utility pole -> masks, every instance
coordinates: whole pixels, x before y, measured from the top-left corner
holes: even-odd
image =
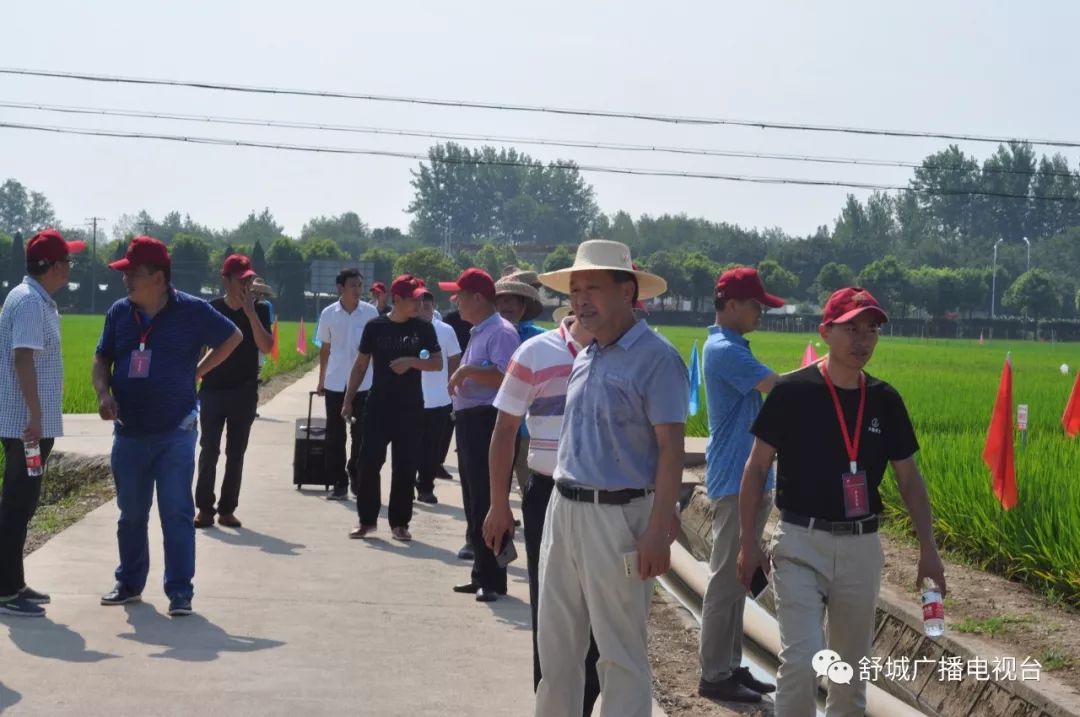
[[[104,218],[94,216],[86,220],[92,225],[92,251],[90,269],[91,297],[90,308],[92,314],[96,312],[96,296],[98,289],[96,282],[96,240],[98,221],[104,221]]]

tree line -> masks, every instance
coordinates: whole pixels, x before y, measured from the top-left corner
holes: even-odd
[[[91,274],[99,288],[92,302],[97,310],[124,293],[118,278],[104,264],[123,253],[131,236],[147,233],[171,245],[176,286],[197,293],[217,286],[220,263],[230,251],[247,252],[280,295],[276,304],[286,317],[303,313],[311,260],[372,261],[378,280],[408,271],[431,281],[451,276],[467,265],[480,265],[497,276],[508,264],[550,270],[572,264],[575,245],[585,238],[608,238],[628,244],[643,265],[669,279],[669,308],[683,298],[695,309],[707,311],[716,274],[735,264],[758,266],[771,290],[811,311],[834,288],[857,282],[869,287],[900,316],[967,317],[989,313],[993,285],[996,313],[1042,318],[1080,316],[1080,176],[1061,154],[1039,157],[1027,143],[1004,144],[982,162],[952,146],[928,156],[913,173],[906,192],[873,192],[864,202],[850,194],[831,225],[822,225],[809,236],[796,236],[775,228],[755,229],[683,215],[633,216],[628,212],[600,213],[592,189],[571,162],[544,164],[514,149],[472,149],[450,142],[434,146],[413,173],[408,233],[393,227],[372,228],[354,212],[311,218],[296,237],[287,236],[268,209],[253,211],[233,229],[212,229],[177,211],[156,219],[144,211],[119,218],[110,237],[98,237],[97,259],[81,259],[72,274],[78,289],[62,299],[78,310],[91,309]],[[7,283],[21,279],[24,259],[12,236],[27,237],[42,226],[59,225],[71,236],[90,240],[85,226],[62,227],[46,196],[9,179],[0,188],[0,266],[8,266]],[[997,244],[997,276],[990,270]]]

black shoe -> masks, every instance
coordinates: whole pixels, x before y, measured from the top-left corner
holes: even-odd
[[[17,595],[35,605],[45,605],[50,603],[51,599],[49,595],[35,590],[26,585]]]
[[[342,487],[338,488],[336,486],[326,498],[327,500],[340,501],[344,501],[348,500],[348,487]]]
[[[485,588],[481,588],[476,592],[475,599],[478,602],[495,602],[499,597],[495,591]]]
[[[417,497],[417,501],[422,503],[431,505],[438,504],[438,500],[433,492],[420,492]]]
[[[435,477],[440,479],[447,480],[453,480],[453,476],[442,466],[439,466],[435,471]]]
[[[698,694],[703,697],[724,701],[744,703],[755,703],[761,701],[761,695],[742,684],[734,674],[730,678],[718,681],[709,681],[702,678],[699,682]]]
[[[774,692],[777,687],[773,684],[767,683],[760,681],[753,677],[749,668],[744,666],[734,670],[732,676],[742,685],[752,690],[761,694],[766,694]]]
[[[168,615],[172,617],[179,617],[191,615],[193,613],[191,599],[186,597],[179,596],[175,596],[170,599],[168,611]]]
[[[141,594],[130,589],[120,583],[116,583],[112,591],[103,596],[100,601],[102,605],[109,606],[117,606],[141,601]]]
[[[467,543],[457,552],[457,557],[462,560],[470,561],[474,560],[475,556],[473,547]]]
[[[472,594],[476,593],[481,588],[478,584],[471,582],[453,586],[452,590],[457,593]]]

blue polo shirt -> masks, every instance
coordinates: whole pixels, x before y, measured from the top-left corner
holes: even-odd
[[[710,498],[721,498],[739,493],[744,466],[750,454],[754,438],[750,429],[762,406],[762,395],[754,388],[773,372],[752,355],[748,340],[735,331],[716,325],[709,327],[709,336],[704,344],[703,359],[710,434],[706,449],[706,487]],[[774,472],[771,468],[765,490],[772,490],[774,485]]]
[[[204,346],[217,347],[236,331],[237,327],[205,301],[180,291],[173,291],[166,306],[151,320],[140,312],[141,329],[134,316],[135,307],[127,297],[118,301],[108,310],[96,353],[113,364],[111,387],[119,408],[120,425],[115,429],[122,436],[141,436],[173,430],[194,410],[196,405],[195,372]],[[145,348],[151,352],[149,375],[144,378],[129,378],[131,353],[139,348],[140,334],[151,326]]]
[[[564,420],[560,436],[555,480],[601,490],[641,489],[654,487],[659,454],[654,427],[665,424],[685,424],[688,410],[689,384],[687,368],[678,351],[664,338],[650,329],[645,321],[640,320],[616,342],[601,348],[595,341],[576,357],[568,383]]]

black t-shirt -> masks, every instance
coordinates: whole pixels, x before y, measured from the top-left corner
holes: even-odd
[[[767,398],[751,430],[754,435],[778,450],[778,465],[776,506],[806,516],[838,521],[845,520],[842,475],[850,471],[850,463],[834,405],[827,386],[817,366],[813,365],[780,377]],[[889,462],[908,458],[919,449],[908,413],[899,393],[887,383],[866,374],[867,393],[858,459],[858,470],[866,472],[871,513],[881,513],[882,506],[878,488]],[[858,410],[860,389],[837,389],[849,431],[854,427]]]
[[[400,357],[418,357],[422,349],[434,354],[440,351],[433,325],[418,318],[411,318],[403,322],[392,321],[388,316],[380,316],[369,321],[364,328],[359,349],[360,353],[370,355],[374,381],[367,400],[371,403],[388,399],[397,404],[410,407],[423,407],[423,394],[420,370],[411,369],[403,374],[396,374],[389,366],[391,361]]]
[[[252,327],[248,318],[242,309],[231,309],[222,296],[210,301],[211,306],[234,323],[243,334],[243,341],[222,363],[203,378],[202,387],[213,390],[231,389],[257,381],[260,369],[259,362],[259,350],[255,341]],[[270,309],[268,303],[258,300],[255,304],[255,311],[260,322],[267,331],[271,331]]]
[[[458,311],[455,310],[443,316],[442,320],[453,328],[457,337],[462,353],[466,348],[470,338],[472,325],[463,319]]]

